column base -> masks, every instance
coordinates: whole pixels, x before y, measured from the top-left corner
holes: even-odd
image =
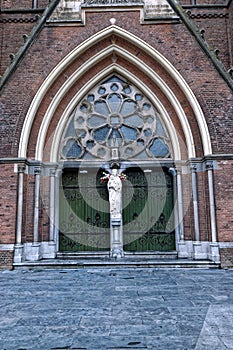
[[[110,252],[110,258],[119,259],[124,257],[124,252],[122,248],[120,247],[114,247],[116,248],[112,248]]]
[[[23,259],[23,250],[24,246],[21,244],[16,244],[14,247],[14,263],[21,263]]]
[[[193,259],[196,260],[204,260],[208,259],[208,250],[209,242],[203,242],[195,241],[197,242],[193,242]]]
[[[178,258],[189,258],[190,256],[188,249],[187,242],[185,241],[179,241],[177,245],[178,247]]]
[[[51,241],[47,242],[41,242],[40,253],[43,259],[55,259],[56,257],[56,243],[54,241]]]
[[[25,243],[24,248],[24,256],[25,260],[32,261],[37,261],[41,259],[42,258],[40,252],[40,243]]]
[[[220,259],[219,244],[217,243],[210,243],[209,248],[209,255],[208,253],[209,260],[210,260],[216,263],[220,263]]]

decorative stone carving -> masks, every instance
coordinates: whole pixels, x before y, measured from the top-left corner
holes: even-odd
[[[113,169],[108,182],[109,199],[110,207],[110,215],[113,217],[120,217],[121,215],[121,199],[122,185],[120,177],[118,175],[118,171],[117,169]]]
[[[176,18],[177,17],[175,13],[171,7],[166,0],[145,0],[144,10],[145,14],[145,19],[152,19],[168,17]]]
[[[82,6],[88,7],[103,6],[114,6],[118,5],[122,6],[123,5],[134,5],[143,4],[143,1],[141,0],[84,0],[82,4]]]

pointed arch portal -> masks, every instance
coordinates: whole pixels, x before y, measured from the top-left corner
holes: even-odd
[[[110,222],[108,193],[106,184],[101,184],[101,172],[110,172],[109,165],[113,160],[119,163],[121,169],[127,177],[127,182],[123,185],[122,202],[123,215],[122,219],[124,251],[152,251],[175,250],[175,232],[173,208],[173,193],[172,178],[168,171],[169,165],[172,165],[173,153],[171,141],[165,126],[158,112],[149,100],[134,86],[116,75],[111,75],[88,92],[72,111],[60,141],[59,160],[69,161],[68,166],[64,170],[60,187],[60,197],[59,250],[72,251],[84,251],[107,250],[111,248],[109,237]],[[167,164],[167,167],[161,165],[161,161]]]
[[[212,154],[209,132],[201,109],[191,89],[173,65],[155,49],[138,37],[115,25],[111,25],[80,44],[63,59],[51,72],[39,89],[33,100],[26,116],[21,136],[18,156],[26,159],[32,150],[30,145],[35,143],[34,157],[37,161],[58,166],[64,172],[60,177],[59,196],[53,179],[51,183],[50,208],[51,236],[59,241],[59,249],[63,251],[82,251],[105,250],[110,248],[109,235],[109,219],[108,196],[106,188],[100,181],[101,173],[109,170],[111,160],[119,161],[122,172],[126,173],[128,179],[124,187],[123,212],[124,248],[129,251],[174,250],[183,232],[179,226],[182,212],[176,204],[177,196],[181,199],[180,189],[174,191],[175,181],[170,172],[176,162],[195,158],[197,152],[189,117],[185,111],[182,100],[188,105],[189,113],[193,115],[203,154],[208,155]],[[132,47],[140,49],[143,55],[148,58],[148,63],[134,53]],[[98,44],[100,48],[92,54],[92,49]],[[33,135],[37,135],[36,143],[32,141]],[[47,106],[45,112],[42,106]]]

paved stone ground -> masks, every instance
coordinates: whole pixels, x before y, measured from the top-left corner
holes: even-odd
[[[47,350],[74,349],[123,350],[127,349],[180,350],[214,350],[233,349],[233,270],[197,269],[113,268],[96,269],[48,270],[26,270],[0,271],[0,350]]]

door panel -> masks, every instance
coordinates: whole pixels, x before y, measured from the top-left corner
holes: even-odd
[[[172,177],[166,172],[161,169],[155,169],[151,172],[144,172],[138,167],[132,167],[123,172],[127,175],[127,181],[123,183],[122,200],[123,214],[123,229],[124,251],[166,251],[175,250],[175,239],[173,209],[173,196]],[[63,173],[60,188],[60,221],[59,250],[76,252],[87,251],[105,251],[110,249],[110,223],[108,193],[106,183],[100,183],[101,170],[98,173],[89,171],[87,174],[79,174],[77,169],[67,170]]]
[[[82,251],[94,251],[109,250],[110,241],[109,236],[109,210],[108,195],[105,184],[101,184],[98,177],[95,172],[90,172],[83,174],[79,174],[78,169],[74,170],[65,171],[62,177],[60,189],[60,223],[59,246],[59,251],[71,251],[75,252]]]
[[[166,172],[161,169],[155,169],[151,172],[144,172],[139,168],[135,167],[126,170],[128,180],[125,184],[123,191],[123,197],[124,251],[166,251],[175,250],[175,237],[173,211],[173,198],[172,177]]]

